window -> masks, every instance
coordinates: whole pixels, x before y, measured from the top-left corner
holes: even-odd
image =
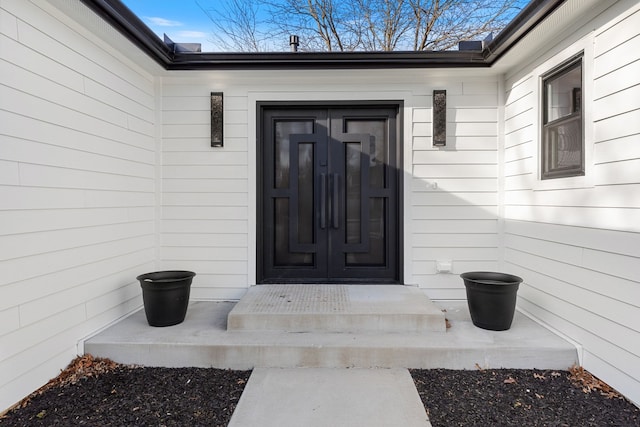
[[[541,179],[547,179],[580,176],[585,175],[585,157],[583,123],[582,88],[583,74],[582,53],[560,66],[543,77],[542,87],[543,95],[543,119],[541,157]]]

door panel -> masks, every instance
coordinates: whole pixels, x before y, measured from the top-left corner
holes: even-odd
[[[263,109],[261,134],[262,148],[262,184],[259,216],[263,222],[261,229],[261,261],[259,282],[340,282],[347,281],[394,282],[398,280],[398,247],[397,212],[398,206],[396,136],[396,108],[322,109],[274,109]]]

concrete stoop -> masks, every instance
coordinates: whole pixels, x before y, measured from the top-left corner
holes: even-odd
[[[429,300],[418,288],[394,285],[265,285],[251,287],[247,293],[229,313],[227,327],[229,331],[262,331],[342,333],[374,333],[385,332],[394,333],[400,331],[412,333],[445,332],[446,326],[444,313]]]
[[[578,361],[575,347],[517,311],[511,330],[498,332],[479,329],[472,324],[465,301],[434,304],[416,288],[393,286],[307,287],[299,290],[296,286],[254,286],[240,302],[195,302],[190,304],[185,322],[169,327],[149,327],[142,309],[90,338],[84,343],[86,352],[98,357],[108,357],[119,363],[174,367],[193,366],[232,369],[250,369],[258,367],[281,368],[446,368],[450,369],[511,368],[565,369]],[[445,315],[450,326],[446,328]]]

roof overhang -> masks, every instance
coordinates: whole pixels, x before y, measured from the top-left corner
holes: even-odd
[[[80,0],[87,6],[161,66],[167,70],[251,69],[366,69],[401,68],[470,68],[489,67],[512,48],[524,37],[566,0],[533,0],[481,51],[431,51],[409,52],[286,52],[252,53],[176,52],[168,46],[119,0]]]

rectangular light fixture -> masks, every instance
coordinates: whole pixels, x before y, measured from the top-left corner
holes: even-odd
[[[446,146],[446,90],[433,90],[433,146]]]
[[[223,116],[223,92],[211,92],[211,147],[223,147],[223,129],[224,125]]]

